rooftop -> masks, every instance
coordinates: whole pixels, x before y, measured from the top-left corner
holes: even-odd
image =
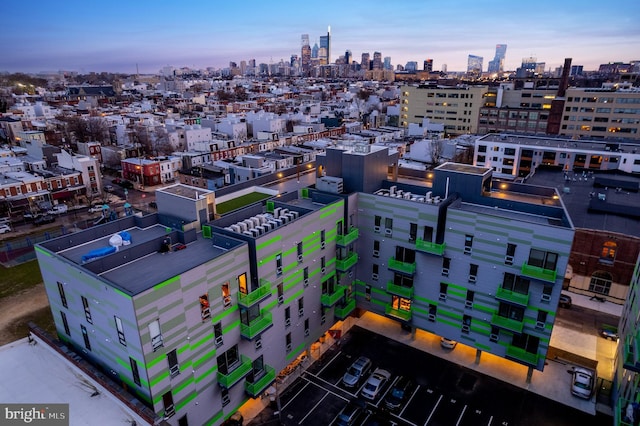
[[[481,137],[476,141],[481,142],[492,142],[541,147],[558,148],[570,151],[599,151],[629,153],[636,153],[640,148],[640,142],[626,141],[609,141],[579,140],[564,138],[557,138],[546,136],[527,136],[523,135],[491,133]]]

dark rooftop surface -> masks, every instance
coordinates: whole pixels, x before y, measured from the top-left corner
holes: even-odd
[[[613,182],[617,181],[624,182],[626,187],[630,183],[640,184],[640,178],[626,174],[599,173],[595,172],[579,173],[569,172],[565,175],[563,171],[542,170],[538,169],[533,177],[527,180],[528,184],[556,187],[575,227],[597,230],[605,230],[640,237],[640,222],[631,215],[615,213],[626,210],[631,211],[640,209],[640,193],[617,188],[598,185],[596,182]],[[610,212],[598,212],[589,210],[590,203],[594,200],[603,200],[611,206]],[[607,179],[598,180],[599,176]]]
[[[478,141],[498,142],[522,145],[527,145],[539,147],[547,147],[562,148],[572,150],[587,150],[594,151],[636,153],[640,149],[640,143],[632,140],[604,140],[600,141],[594,140],[576,140],[567,138],[563,138],[539,136],[532,136],[508,134],[500,134],[492,133],[481,137]]]
[[[437,167],[436,170],[443,170],[452,171],[469,174],[479,175],[483,175],[487,173],[490,169],[485,167],[480,167],[466,164],[447,162]]]

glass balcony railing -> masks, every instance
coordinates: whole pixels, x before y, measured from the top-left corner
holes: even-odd
[[[416,262],[410,263],[405,262],[394,259],[396,258],[391,258],[388,262],[388,269],[405,274],[414,275],[416,271]]]
[[[519,333],[522,333],[523,328],[524,324],[522,320],[518,321],[519,320],[512,319],[498,315],[497,313],[494,313],[492,317],[491,324],[507,330],[512,331]]]
[[[271,285],[268,280],[260,279],[260,286],[256,289],[247,294],[239,292],[238,295],[238,301],[239,305],[246,307],[250,307],[266,298],[271,295]]]
[[[357,240],[359,235],[359,230],[357,229],[359,228],[351,227],[348,233],[343,235],[338,235],[336,241],[337,246],[345,247]]]
[[[499,288],[496,293],[495,297],[501,300],[526,307],[528,304],[529,294],[525,294],[519,293],[509,290],[503,288]]]
[[[250,358],[244,355],[240,355],[240,363],[231,371],[226,374],[219,372],[217,374],[217,380],[220,386],[222,386],[228,389],[237,383],[243,378],[251,371],[252,367],[252,362]]]
[[[398,309],[394,308],[390,305],[386,305],[385,310],[385,314],[389,316],[393,317],[406,321],[410,321],[412,317],[412,315],[411,311]]]
[[[321,295],[321,304],[326,307],[330,307],[336,304],[344,295],[346,287],[337,285],[334,292],[330,293],[325,293]]]
[[[614,419],[613,426],[634,426],[634,422],[629,420],[626,415],[626,411],[629,404],[633,404],[635,402],[626,399],[620,396],[617,401],[617,402],[613,408],[614,415]]]
[[[351,299],[351,300],[347,302],[344,306],[336,306],[334,311],[334,315],[337,319],[342,320],[343,320],[354,311],[356,307],[356,303],[355,299]]]
[[[521,268],[521,273],[528,277],[550,282],[555,283],[557,272],[554,270],[545,269],[540,267],[530,265],[525,262]]]
[[[539,358],[539,355],[536,353],[531,353],[521,348],[513,346],[507,346],[506,356],[529,365],[537,366]]]
[[[396,285],[392,281],[388,281],[386,291],[391,294],[396,295],[409,299],[413,298],[414,291],[414,287],[408,287]]]
[[[245,381],[245,389],[246,393],[252,397],[256,397],[262,393],[267,387],[275,381],[276,376],[276,372],[272,367],[265,365],[264,372],[265,370],[265,374],[256,381],[252,382]]]
[[[623,362],[623,367],[628,370],[638,373],[640,373],[640,361],[637,356],[636,351],[637,346],[638,348],[638,340],[636,336],[630,334],[625,337],[624,342],[623,353],[624,357]]]
[[[432,242],[426,241],[422,239],[418,238],[416,241],[416,245],[415,247],[417,251],[419,251],[437,255],[443,255],[446,247],[446,243],[439,244]]]
[[[260,315],[256,318],[251,321],[248,325],[241,323],[241,336],[251,340],[268,328],[273,324],[272,319],[272,315],[270,312],[262,311]]]
[[[347,271],[358,262],[358,254],[354,252],[351,252],[346,258],[342,259],[337,259],[336,262],[336,269],[340,272],[345,272]]]

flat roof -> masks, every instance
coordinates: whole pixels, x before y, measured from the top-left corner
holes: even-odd
[[[640,148],[640,142],[613,140],[604,140],[600,141],[594,140],[578,140],[566,138],[559,138],[540,136],[531,136],[508,134],[491,133],[477,139],[477,142],[494,142],[519,145],[530,145],[530,146],[555,148],[567,150],[582,151],[593,151],[613,153],[617,152],[624,153],[636,153]],[[616,149],[611,149],[614,145]]]
[[[0,363],[3,367],[0,371],[0,400],[4,403],[44,404],[69,403],[69,425],[73,426],[99,424],[109,425],[120,424],[134,424],[145,425],[150,424],[115,397],[109,391],[72,363],[66,360],[46,343],[37,337],[32,335],[35,343],[30,344],[27,337],[0,347]]]
[[[213,191],[206,189],[194,187],[182,184],[174,185],[158,189],[157,188],[157,192],[165,192],[170,194],[179,196],[193,200],[198,200],[202,195],[213,193]]]
[[[451,162],[447,162],[435,168],[435,170],[453,171],[461,173],[477,175],[481,176],[486,174],[492,170],[490,168],[475,166],[467,164],[455,163]]]

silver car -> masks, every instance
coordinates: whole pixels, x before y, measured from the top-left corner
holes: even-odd
[[[391,373],[389,371],[379,368],[378,367],[368,379],[363,388],[360,394],[365,398],[371,400],[375,400],[378,395],[384,387],[391,377]]]
[[[354,387],[358,385],[363,378],[367,375],[373,365],[368,357],[360,356],[349,368],[345,373],[342,380],[343,384],[347,387]]]
[[[572,372],[572,378],[571,393],[576,396],[586,399],[590,399],[592,395],[594,387],[594,373],[591,371],[584,368],[574,368]]]

